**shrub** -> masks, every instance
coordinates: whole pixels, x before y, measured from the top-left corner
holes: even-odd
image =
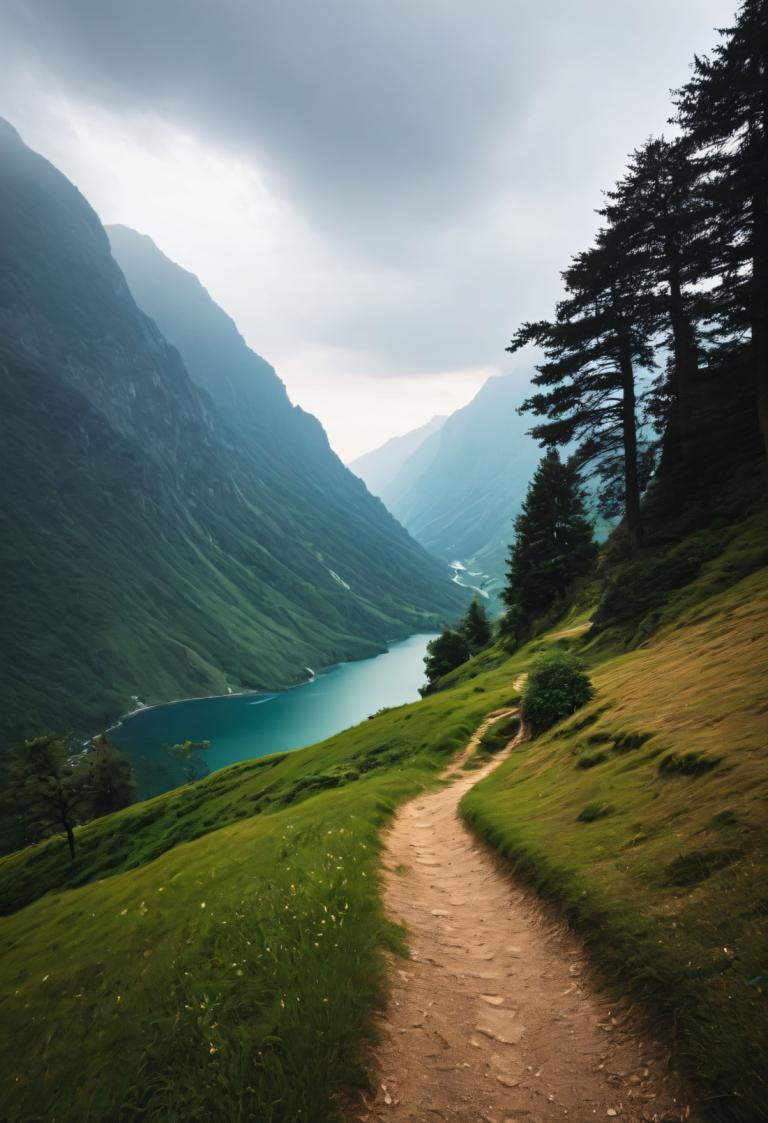
[[[594,689],[589,679],[572,656],[564,652],[554,651],[539,657],[531,668],[523,690],[522,699],[522,716],[532,735],[536,736],[587,703],[594,695]]]
[[[596,766],[604,762],[610,758],[606,752],[597,752],[595,753],[587,753],[578,757],[576,763],[579,768],[584,769],[588,769]]]
[[[613,808],[609,805],[598,802],[593,802],[586,805],[582,810],[577,817],[577,822],[585,823],[589,823],[612,814]]]
[[[658,770],[661,775],[670,776],[676,775],[697,776],[712,770],[720,763],[721,758],[695,752],[687,752],[682,754],[671,753],[664,757],[658,766]]]

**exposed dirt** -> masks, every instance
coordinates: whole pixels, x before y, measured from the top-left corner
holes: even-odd
[[[543,909],[533,895],[521,889],[457,816],[461,796],[501,761],[514,745],[474,771],[461,770],[488,724],[515,711],[489,717],[447,775],[448,786],[415,799],[401,810],[387,836],[385,854],[385,899],[389,914],[407,927],[411,958],[394,960],[391,999],[381,1025],[382,1039],[372,1058],[377,1092],[350,1114],[359,1121],[495,1123],[546,1123],[614,1118],[629,1121],[694,1119],[678,1080],[666,1070],[664,1046],[649,1040],[629,1013],[613,1004],[590,975],[583,949],[577,939]]]

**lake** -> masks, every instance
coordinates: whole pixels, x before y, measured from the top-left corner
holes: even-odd
[[[396,706],[419,699],[418,688],[425,681],[423,659],[431,634],[419,634],[392,645],[388,652],[368,659],[338,664],[308,682],[284,691],[185,700],[138,710],[125,718],[109,732],[113,741],[132,758],[136,770],[139,798],[146,798],[184,782],[184,762],[168,752],[170,747],[185,741],[210,741],[210,747],[195,755],[211,771],[244,760],[311,745],[361,721],[383,707]]]

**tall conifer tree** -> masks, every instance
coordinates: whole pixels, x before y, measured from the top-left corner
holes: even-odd
[[[484,606],[477,598],[473,598],[469,608],[459,625],[459,630],[466,640],[472,653],[479,651],[490,643],[492,636],[492,629]]]
[[[744,0],[738,9],[735,26],[721,31],[722,41],[710,56],[695,57],[692,79],[676,93],[677,118],[706,167],[710,191],[717,206],[718,240],[725,249],[719,294],[722,326],[735,340],[748,331],[751,339],[751,360],[755,376],[758,418],[765,446],[768,453],[768,1]]]
[[[533,384],[547,389],[529,398],[521,408],[548,419],[530,430],[545,445],[566,445],[576,442],[578,463],[592,463],[611,497],[619,493],[624,510],[630,549],[635,550],[641,542],[640,496],[648,475],[638,438],[636,368],[651,369],[655,364],[649,339],[653,328],[653,307],[637,283],[637,272],[630,259],[633,249],[623,240],[622,231],[609,227],[601,232],[593,248],[576,256],[563,275],[567,296],[558,304],[556,320],[523,324],[507,349],[512,353],[531,341],[543,348],[547,361],[538,366]]]
[[[596,546],[593,540],[593,529],[587,518],[578,471],[572,461],[563,462],[556,450],[550,449],[542,459],[534,475],[521,511],[515,521],[515,539],[510,549],[507,585],[502,595],[522,631],[554,605],[576,578],[589,572],[595,560]]]
[[[632,154],[627,173],[607,195],[607,203],[601,213],[608,219],[625,248],[624,260],[634,275],[632,287],[645,308],[648,330],[671,353],[663,393],[671,402],[665,419],[672,430],[673,442],[685,461],[689,450],[692,401],[699,365],[698,322],[712,310],[712,302],[698,283],[718,267],[713,248],[712,210],[697,162],[692,158],[689,144],[682,139],[653,138]]]

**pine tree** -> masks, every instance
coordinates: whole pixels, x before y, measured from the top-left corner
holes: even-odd
[[[542,459],[530,484],[521,512],[515,520],[515,539],[510,549],[507,587],[501,595],[514,616],[518,629],[524,632],[559,600],[576,578],[589,572],[594,563],[596,552],[591,523],[587,520],[579,475],[572,461],[562,462],[557,451],[552,448]]]
[[[670,354],[666,378],[657,397],[666,399],[667,446],[676,447],[682,460],[688,459],[693,393],[698,374],[699,354],[698,323],[712,311],[712,302],[699,283],[717,268],[713,234],[713,212],[702,180],[700,164],[692,158],[689,142],[681,138],[671,142],[663,138],[651,139],[632,154],[627,173],[607,195],[608,202],[602,211],[628,251],[624,258],[634,272],[633,288],[645,305],[648,330]]]
[[[618,495],[623,506],[630,549],[635,550],[641,543],[640,497],[649,476],[648,458],[638,439],[636,368],[650,370],[655,364],[651,342],[654,310],[638,283],[632,247],[622,239],[622,232],[610,227],[600,232],[593,248],[578,255],[563,274],[567,296],[558,304],[556,320],[523,324],[507,349],[512,353],[531,342],[543,348],[547,361],[539,365],[532,383],[548,389],[529,398],[521,408],[548,419],[532,428],[531,434],[547,446],[577,444],[576,457],[581,466],[592,463],[608,497]]]
[[[748,331],[751,343],[751,360],[755,376],[758,419],[765,446],[768,453],[768,3],[764,0],[744,0],[738,10],[735,25],[720,32],[723,39],[711,56],[696,57],[691,80],[676,93],[677,119],[706,169],[709,190],[717,206],[718,243],[724,247],[718,296],[722,330],[735,341]]]
[[[492,630],[484,606],[474,597],[469,608],[459,625],[458,630],[465,638],[470,650],[474,654],[488,645],[492,637]]]

